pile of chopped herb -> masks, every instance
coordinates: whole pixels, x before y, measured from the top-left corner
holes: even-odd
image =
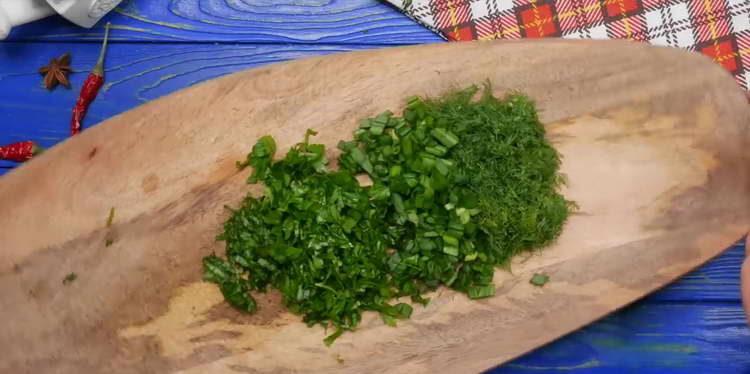
[[[226,260],[212,254],[204,259],[204,279],[218,284],[227,301],[235,307],[252,313],[257,307],[251,291],[265,291],[270,286],[280,291],[286,306],[310,325],[335,326],[335,332],[324,340],[328,345],[345,331],[356,329],[363,311],[377,311],[388,325],[395,325],[397,319],[410,318],[412,306],[395,300],[408,295],[413,302],[427,304],[424,294],[443,284],[476,299],[494,295],[493,274],[496,266],[505,264],[515,254],[544,246],[557,237],[573,205],[557,192],[562,180],[558,172],[560,161],[557,153],[544,138],[544,128],[539,121],[533,103],[524,95],[511,95],[504,99],[494,98],[487,88],[480,99],[472,100],[479,89],[473,87],[436,99],[410,98],[401,118],[389,112],[362,121],[352,141],[340,143],[339,171],[328,170],[324,145],[310,143],[311,131],[280,160],[274,160],[276,145],[273,137],[261,137],[242,166],[254,167],[248,183],[262,182],[267,188],[260,199],[249,195],[229,218],[219,239],[226,243]],[[373,185],[362,187],[354,176],[367,173]]]

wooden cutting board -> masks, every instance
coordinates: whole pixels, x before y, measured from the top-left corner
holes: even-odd
[[[0,179],[0,348],[1,373],[88,372],[146,373],[182,370],[189,373],[346,372],[377,373],[475,372],[493,367],[623,307],[710,259],[750,228],[750,109],[728,72],[698,54],[631,43],[549,40],[538,42],[457,43],[353,53],[273,65],[224,77],[151,102],[88,130]],[[408,95],[435,95],[490,79],[497,94],[518,89],[537,100],[549,137],[563,155],[563,171],[570,181],[564,193],[580,206],[556,244],[537,255],[516,259],[511,271],[496,271],[497,297],[476,302],[442,288],[426,308],[416,307],[412,319],[394,328],[385,326],[376,315],[367,313],[358,332],[345,334],[330,348],[323,346],[324,329],[307,327],[280,305],[277,293],[261,297],[260,312],[247,316],[228,307],[214,285],[201,282],[200,260],[204,255],[225,250],[214,238],[227,214],[223,205],[236,206],[247,191],[246,175],[235,168],[260,135],[275,135],[282,152],[301,138],[308,127],[321,132],[316,139],[334,149],[339,140],[349,138],[359,119],[385,110],[400,111]],[[528,284],[533,272],[547,272],[552,280],[541,289]],[[111,207],[117,209],[113,227],[104,227]],[[69,272],[78,278],[65,286],[62,281]],[[116,239],[112,246],[104,246],[108,234]]]

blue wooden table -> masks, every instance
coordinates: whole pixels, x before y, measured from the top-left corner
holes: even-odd
[[[408,19],[390,6],[371,0],[127,0],[106,19],[113,23],[112,42],[107,63],[107,84],[88,114],[87,123],[96,123],[158,97],[202,81],[259,65],[316,55],[409,44],[443,42],[440,38]],[[594,324],[496,369],[493,373],[564,372],[586,373],[647,372],[750,373],[750,331],[746,324],[739,296],[739,271],[744,249],[739,243],[716,259],[661,291]],[[82,82],[95,61],[103,31],[100,26],[92,30],[80,29],[56,17],[15,29],[8,40],[0,43],[0,144],[29,139],[50,147],[68,137],[70,112]],[[48,93],[42,86],[37,69],[68,50],[73,56],[72,90],[60,89]],[[13,163],[0,161],[0,175],[15,167]]]

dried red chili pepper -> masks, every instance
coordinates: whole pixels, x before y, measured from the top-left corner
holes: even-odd
[[[82,126],[81,122],[84,118],[91,103],[93,102],[104,82],[104,62],[108,41],[110,22],[106,26],[104,39],[100,55],[96,64],[87,78],[83,85],[75,106],[73,110],[73,114],[71,122],[71,135],[75,135],[81,132]]]
[[[33,141],[24,141],[1,146],[0,147],[0,160],[6,160],[19,162],[23,162],[28,160],[42,152],[43,148],[39,146]]]

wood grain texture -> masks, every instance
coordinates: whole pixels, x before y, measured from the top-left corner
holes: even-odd
[[[114,40],[125,38],[130,41],[158,41],[204,43],[333,43],[384,44],[388,45],[426,43],[440,41],[440,37],[409,19],[384,2],[373,0],[338,0],[282,1],[260,0],[243,1],[233,0],[125,0],[117,9],[103,20],[113,22]],[[52,17],[42,21],[15,28],[9,37],[10,41],[87,41],[100,40],[103,34],[103,22],[96,26],[96,32],[88,32],[71,24],[59,17]]]
[[[5,296],[0,313],[15,322],[0,332],[0,345],[9,347],[0,368],[14,372],[33,372],[54,366],[62,371],[139,371],[185,369],[194,372],[304,370],[389,372],[470,371],[489,368],[631,302],[707,260],[747,230],[750,181],[746,166],[750,112],[731,78],[708,60],[683,52],[624,43],[546,41],[537,43],[469,44],[402,49],[318,59],[263,68],[214,81],[152,103],[115,118],[54,149],[0,180],[0,227],[6,228],[0,239],[9,249],[0,256],[0,290]],[[220,250],[213,237],[224,214],[220,206],[240,200],[244,177],[233,166],[260,134],[276,134],[282,149],[297,141],[307,126],[319,129],[321,140],[332,146],[355,126],[356,119],[387,108],[398,109],[409,94],[434,94],[490,78],[498,91],[521,89],[538,100],[552,139],[564,155],[563,168],[571,180],[566,194],[582,206],[557,244],[539,256],[516,262],[513,273],[497,272],[498,297],[475,303],[445,290],[398,329],[385,328],[373,315],[366,318],[359,332],[342,337],[332,350],[321,346],[322,329],[308,329],[269,300],[260,315],[248,318],[226,308],[214,287],[200,282],[199,260],[204,254]],[[118,208],[117,243],[105,250],[103,224],[110,206]],[[543,269],[554,279],[545,289],[536,289],[526,283],[532,272]],[[79,280],[66,288],[59,282],[69,271],[79,272]],[[702,79],[688,82],[678,78],[683,74],[696,74]],[[457,58],[447,61],[440,57],[448,47]],[[422,69],[426,60],[434,69]]]

